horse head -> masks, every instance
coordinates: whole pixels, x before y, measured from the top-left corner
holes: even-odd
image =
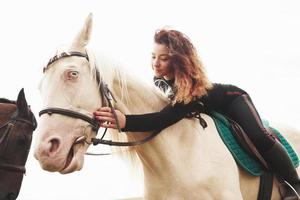
[[[16,199],[19,193],[23,178],[23,174],[25,173],[25,164],[27,160],[32,140],[32,134],[37,124],[34,116],[29,107],[25,98],[24,90],[22,89],[19,93],[18,97],[16,102],[10,100],[4,99],[0,99],[0,168],[0,199]]]
[[[97,129],[92,117],[92,112],[101,106],[102,101],[99,95],[99,85],[95,79],[97,79],[94,72],[95,69],[92,63],[91,57],[89,57],[86,49],[90,39],[92,24],[92,15],[90,14],[87,18],[84,25],[67,50],[59,53],[52,58],[44,69],[44,77],[40,84],[40,88],[43,100],[44,113],[41,117],[38,142],[35,151],[35,158],[39,161],[42,168],[53,172],[57,171],[63,174],[82,169],[84,159],[84,155],[89,145],[86,143],[76,143],[77,139],[82,136],[89,137],[94,137],[96,133],[95,129]]]

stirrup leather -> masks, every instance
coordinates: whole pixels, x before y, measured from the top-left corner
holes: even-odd
[[[283,180],[283,182],[286,192],[285,190],[285,194],[283,194],[283,200],[300,200],[300,195],[292,185],[287,181]]]

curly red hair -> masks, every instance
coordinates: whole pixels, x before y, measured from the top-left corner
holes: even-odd
[[[197,53],[196,49],[187,36],[180,32],[175,30],[169,30],[164,28],[156,31],[154,37],[154,42],[156,43],[165,45],[169,49],[171,58],[171,67],[173,68],[175,79],[175,96],[172,103],[181,102],[186,104],[192,101],[193,99],[207,95],[207,91],[212,87],[212,84],[208,78],[204,67]]]

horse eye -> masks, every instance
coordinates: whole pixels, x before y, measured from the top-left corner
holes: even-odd
[[[77,71],[68,71],[67,74],[67,79],[69,80],[73,80],[77,78],[78,78],[79,72]]]

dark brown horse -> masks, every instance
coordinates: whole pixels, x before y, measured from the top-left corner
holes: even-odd
[[[25,171],[25,166],[30,148],[32,140],[32,134],[35,129],[37,125],[36,120],[27,103],[25,97],[23,88],[19,93],[17,101],[13,101],[6,99],[0,98],[0,200],[12,200],[16,199],[19,193]]]

